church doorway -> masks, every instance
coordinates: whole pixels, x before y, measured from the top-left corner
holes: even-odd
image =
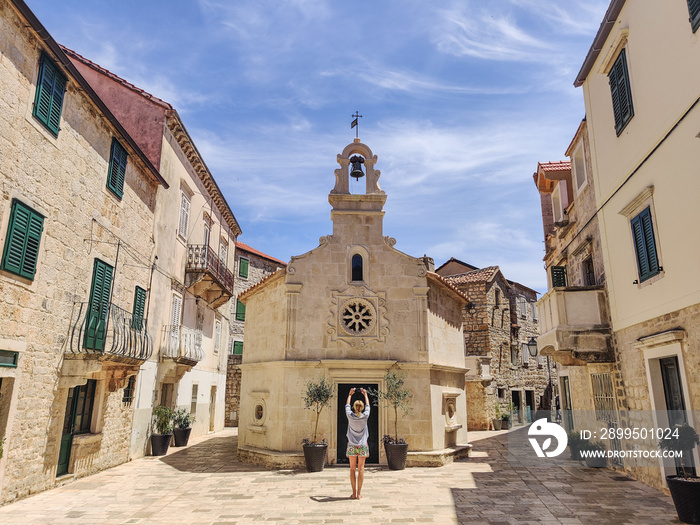
[[[351,400],[351,405],[357,400],[364,400],[363,396],[359,388],[369,389],[378,389],[378,384],[374,383],[370,384],[368,383],[354,382],[356,383],[338,384],[337,437],[337,464],[349,464],[349,460],[346,455],[347,440],[346,436],[347,428],[347,418],[345,412],[345,405],[350,389],[354,387],[357,389]],[[369,437],[368,442],[370,451],[370,455],[365,462],[368,464],[379,464],[379,452],[378,407],[371,406],[370,416],[368,421]],[[370,396],[370,404],[372,400]]]

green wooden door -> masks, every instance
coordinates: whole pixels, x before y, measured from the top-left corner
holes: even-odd
[[[76,412],[76,404],[78,397],[75,388],[70,388],[66,405],[65,415],[60,447],[57,471],[57,476],[68,473],[68,469],[73,438]]]
[[[109,307],[109,302],[113,271],[111,266],[95,258],[90,298],[86,318],[86,323],[84,347],[87,349],[104,350],[106,331],[106,325]]]

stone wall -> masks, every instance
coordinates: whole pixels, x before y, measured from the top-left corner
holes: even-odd
[[[242,359],[242,355],[235,355],[232,354],[228,356],[226,382],[226,399],[225,426],[230,427],[237,427],[239,423],[240,393],[241,385],[241,373],[240,366]]]

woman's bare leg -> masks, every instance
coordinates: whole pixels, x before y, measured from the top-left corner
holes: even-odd
[[[366,457],[357,457],[358,465],[358,469],[357,490],[356,495],[357,499],[361,499],[361,489],[363,484],[364,472],[364,468]]]
[[[358,457],[356,456],[349,456],[350,466],[350,476],[352,491],[351,499],[355,499],[358,497],[358,493],[356,490],[356,478],[355,476]],[[359,458],[363,460],[365,458]],[[364,460],[362,463],[364,464]]]

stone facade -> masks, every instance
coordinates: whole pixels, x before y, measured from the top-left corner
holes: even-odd
[[[128,460],[133,410],[123,399],[128,377],[135,375],[149,350],[148,333],[129,324],[136,287],[148,289],[157,189],[166,182],[112,115],[107,115],[99,98],[85,94],[87,85],[52,38],[40,35],[25,6],[4,2],[0,7],[0,82],[3,91],[0,106],[0,131],[3,153],[0,163],[0,247],[7,258],[11,211],[21,204],[43,217],[33,277],[27,278],[4,268],[0,274],[0,350],[16,358],[16,366],[0,367],[2,402],[0,409],[0,438],[5,437],[4,456],[0,461],[0,502],[7,502],[55,485],[69,394],[86,387],[88,380],[96,380],[92,410],[83,412],[82,434],[75,433],[64,480],[81,477]],[[96,261],[101,261],[113,269],[104,352],[91,353],[84,350],[81,326],[91,292]],[[57,135],[50,131],[32,114],[41,60],[67,78]],[[121,198],[107,187],[112,140],[117,140],[128,154]],[[140,340],[120,347],[116,356],[114,333],[120,328]]]
[[[497,408],[500,413],[512,412],[513,423],[520,424],[532,420],[538,410],[549,409],[552,397],[550,386],[550,374],[556,374],[556,367],[545,358],[530,357],[526,344],[538,334],[538,323],[535,310],[536,292],[518,283],[507,280],[497,266],[479,269],[452,258],[436,270],[468,297],[469,301],[463,310],[464,328],[464,346],[467,365],[470,369],[467,375],[467,401],[468,429],[473,430],[490,430]]]
[[[237,311],[238,303],[237,298],[242,293],[279,269],[286,267],[286,263],[263,253],[241,242],[236,242],[235,271],[236,278],[234,288],[235,299],[231,300],[230,311],[230,339],[228,369],[227,368],[225,426],[238,426],[238,419],[240,400],[240,385],[241,375],[239,366],[241,362],[240,356],[243,352],[244,342],[245,312]],[[239,353],[238,358],[232,359],[231,354]]]
[[[409,444],[409,464],[440,464],[466,449],[466,406],[464,388],[464,362],[461,308],[467,299],[437,274],[430,272],[423,260],[403,254],[394,248],[395,240],[384,236],[382,226],[386,195],[378,186],[379,171],[373,168],[378,158],[358,139],[337,156],[336,184],[329,196],[334,233],[320,239],[320,245],[308,253],[292,258],[286,270],[280,270],[240,296],[246,305],[246,349],[243,355],[239,439],[239,457],[272,466],[302,465],[300,441],[313,433],[313,414],[303,408],[304,382],[324,378],[332,383],[336,397],[331,408],[321,413],[318,437],[328,439],[327,461],[332,464],[345,460],[345,438],[342,429],[344,400],[341,391],[360,385],[382,387],[387,369],[399,370],[414,395],[412,416],[399,420],[399,433]],[[379,445],[379,436],[392,432],[393,418],[382,406],[375,408],[377,427],[370,431],[371,462],[385,462],[384,452]],[[353,195],[348,190],[350,155],[362,155],[366,172],[366,194]]]

